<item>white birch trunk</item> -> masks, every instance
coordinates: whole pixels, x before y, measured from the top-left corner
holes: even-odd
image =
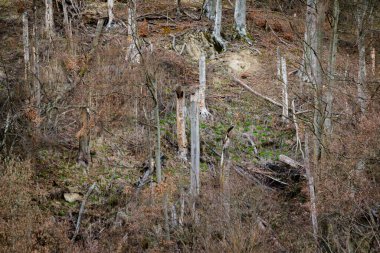
[[[245,38],[247,37],[246,24],[246,0],[236,0],[235,9],[234,13],[235,27],[236,31],[241,38]]]
[[[203,6],[204,12],[205,12],[208,19],[213,20],[215,19],[216,5],[216,0],[206,0],[204,7]]]
[[[199,104],[200,114],[203,119],[204,119],[210,116],[211,115],[208,110],[207,110],[205,101],[206,93],[206,56],[202,53],[199,60],[199,83],[200,81],[199,88]]]
[[[52,0],[45,0],[45,29],[47,37],[51,40],[54,35],[54,22],[53,9],[53,5]]]
[[[112,25],[114,18],[113,10],[114,4],[114,0],[107,0],[108,14],[108,19],[109,17],[108,22],[106,28],[109,29],[113,26]]]
[[[212,36],[217,46],[220,50],[217,51],[225,51],[226,49],[226,43],[222,37],[221,38],[222,19],[222,0],[216,0],[216,12],[214,28]]]
[[[333,17],[334,18],[332,35],[330,47],[330,53],[329,58],[328,69],[329,79],[327,92],[326,97],[326,113],[325,128],[327,133],[330,134],[332,133],[332,119],[331,121],[332,116],[333,98],[332,89],[335,84],[335,79],[336,59],[338,40],[338,29],[339,17],[340,13],[339,0],[334,0],[334,4]]]
[[[190,188],[190,194],[194,197],[199,195],[200,189],[200,179],[199,175],[200,165],[200,147],[199,124],[199,93],[197,90],[194,95],[193,93],[190,98],[191,104],[190,112],[191,132],[191,155]]]
[[[25,81],[27,83],[29,82],[30,62],[30,53],[29,34],[29,30],[28,13],[25,11],[22,16],[23,28],[23,38],[24,58],[25,71],[24,75]]]
[[[177,125],[177,137],[179,156],[182,160],[186,161],[187,159],[187,149],[186,128],[186,123],[185,116],[186,112],[185,97],[184,93],[181,88],[182,87],[178,87],[176,92],[177,94],[177,102],[176,113],[177,119],[176,117]]]

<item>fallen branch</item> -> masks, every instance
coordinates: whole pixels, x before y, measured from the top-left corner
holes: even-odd
[[[91,186],[88,190],[82,202],[79,213],[78,218],[76,225],[76,227],[74,235],[72,239],[72,241],[75,241],[75,239],[79,232],[81,220],[84,210],[86,202],[92,192],[96,186],[96,182],[91,185]]]
[[[288,165],[293,168],[298,169],[296,170],[302,169],[305,167],[300,163],[296,161],[285,155],[280,155],[279,158],[280,161]]]

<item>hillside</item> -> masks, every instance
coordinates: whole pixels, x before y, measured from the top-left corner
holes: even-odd
[[[52,0],[53,29],[49,27],[48,1],[0,0],[0,125],[1,164],[0,169],[0,252],[380,252],[380,193],[379,182],[380,128],[379,93],[380,7],[377,1],[323,1],[318,6],[318,23],[321,27],[317,58],[321,71],[320,86],[302,72],[314,71],[307,61],[308,43],[303,40],[310,29],[306,24],[309,9],[303,1],[246,1],[246,38],[235,31],[234,11],[238,1],[222,1],[221,37],[225,43],[225,51],[215,35],[214,21],[210,20],[201,0],[115,1],[111,15],[106,1],[90,0]],[[334,5],[340,2],[340,12],[335,71],[331,72],[331,44],[334,34]],[[365,80],[361,75],[363,67],[355,13],[359,13],[363,7],[364,59]],[[179,138],[179,101],[183,101],[186,107],[183,126],[186,145]],[[205,56],[205,105],[202,100],[202,56]],[[194,193],[193,169],[199,169],[199,194]],[[286,83],[288,108],[284,109],[284,83]],[[334,105],[329,114],[329,93]],[[25,41],[25,28],[28,28],[28,47]],[[187,155],[180,157],[182,144]],[[199,141],[199,162],[196,156]],[[329,119],[332,127],[325,125]]]

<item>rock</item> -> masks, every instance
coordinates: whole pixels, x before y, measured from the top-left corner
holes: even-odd
[[[81,201],[83,197],[80,194],[76,193],[64,193],[64,198],[67,202],[72,203],[76,202],[77,201]]]

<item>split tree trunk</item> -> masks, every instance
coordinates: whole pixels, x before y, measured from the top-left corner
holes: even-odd
[[[45,29],[47,37],[48,37],[50,41],[54,35],[54,22],[53,9],[53,5],[52,0],[45,0]]]
[[[226,49],[226,43],[222,37],[221,38],[222,19],[222,0],[216,0],[216,11],[214,28],[212,36],[215,43],[218,51],[225,51]]]
[[[190,108],[191,135],[191,155],[190,188],[190,194],[194,197],[199,195],[200,189],[200,179],[199,175],[200,167],[200,147],[199,124],[199,93],[197,90],[194,95],[193,93],[190,98],[191,103]]]
[[[334,0],[333,21],[333,28],[331,41],[330,48],[330,52],[328,65],[328,69],[329,79],[326,97],[326,113],[325,128],[327,133],[330,134],[332,133],[332,116],[333,98],[332,89],[335,84],[335,79],[336,59],[338,40],[338,29],[339,17],[340,13],[339,0]]]
[[[179,86],[176,91],[177,97],[177,105],[176,109],[177,123],[177,137],[179,156],[182,160],[187,160],[187,149],[186,128],[186,123],[185,116],[186,112],[185,97],[184,93],[181,87]]]
[[[113,10],[114,4],[114,0],[107,0],[108,14],[108,18],[107,29],[111,28],[114,18]]]
[[[206,107],[205,99],[206,95],[206,56],[202,53],[199,60],[199,83],[200,81],[199,88],[199,105],[200,113],[202,118],[206,118],[210,116],[210,114]]]

